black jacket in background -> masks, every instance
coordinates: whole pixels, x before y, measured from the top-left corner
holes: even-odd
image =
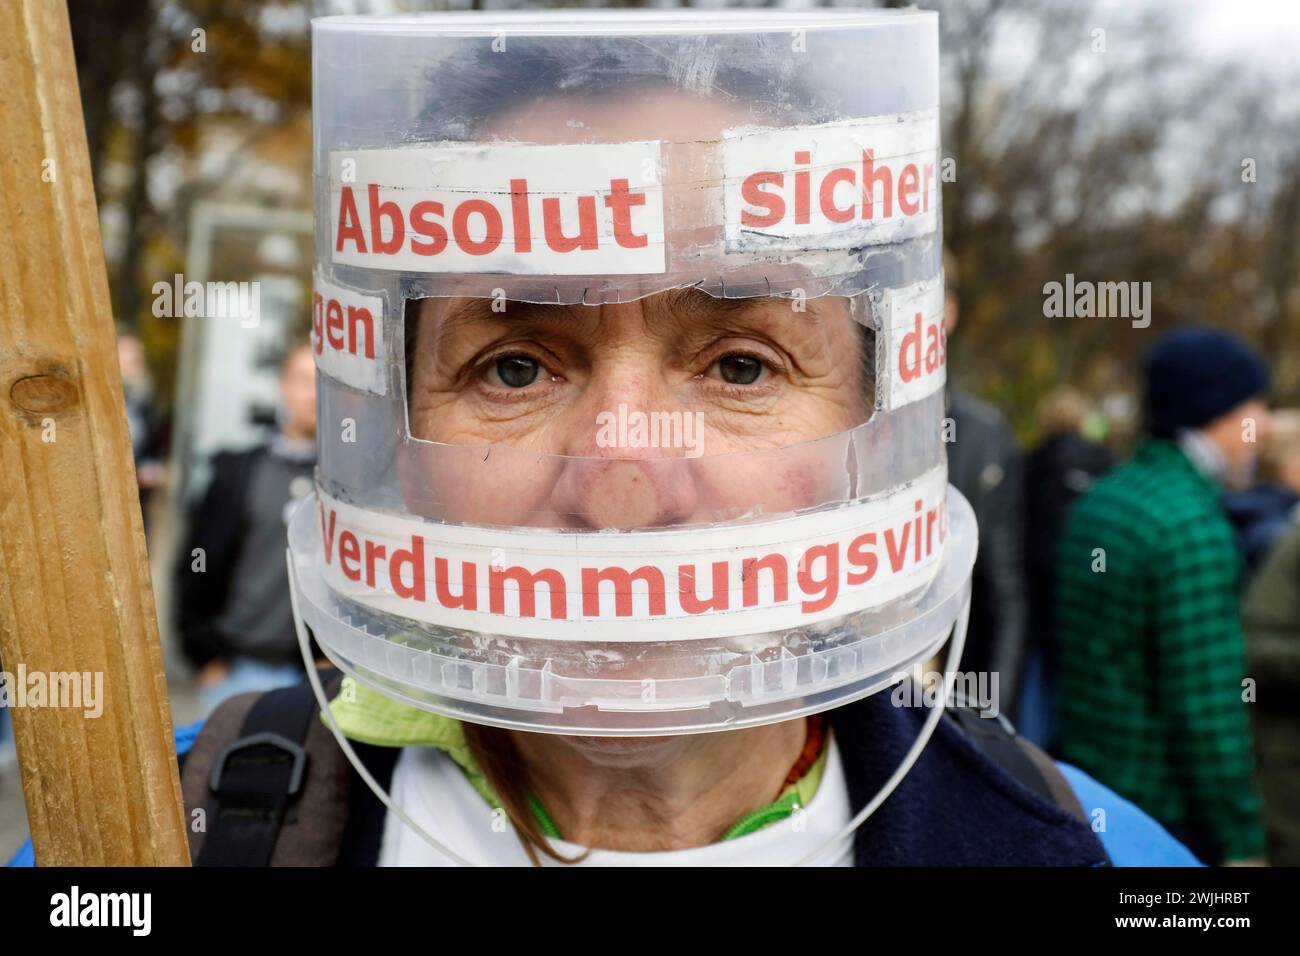
[[[244,531],[244,510],[251,476],[257,463],[268,450],[264,446],[244,451],[217,453],[212,460],[213,476],[201,503],[189,514],[187,543],[178,556],[175,577],[176,612],[182,651],[196,669],[229,655],[229,648],[213,626],[228,599],[235,564]],[[194,550],[200,548],[204,551],[205,569],[201,574],[192,570]]]
[[[1042,651],[1049,680],[1055,672],[1056,646],[1055,592],[1061,535],[1070,506],[1116,463],[1115,456],[1106,448],[1074,434],[1059,434],[1047,438],[1025,458],[1026,557],[1029,592],[1029,647]]]
[[[947,444],[949,480],[971,503],[978,523],[979,546],[973,579],[970,620],[961,665],[961,671],[998,673],[1000,712],[1014,715],[1025,653],[1028,621],[1027,589],[1024,578],[1022,519],[1022,464],[1019,450],[1002,416],[991,407],[956,389],[949,389],[947,414],[954,422],[953,441]]]

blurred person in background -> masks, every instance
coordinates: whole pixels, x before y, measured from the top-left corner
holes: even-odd
[[[200,505],[190,518],[188,543],[178,558],[176,589],[182,651],[197,670],[201,706],[205,714],[236,693],[294,685],[302,678],[302,666],[292,615],[285,558],[287,520],[297,500],[311,491],[315,459],[316,406],[315,367],[310,344],[293,346],[283,360],[280,377],[279,433],[267,444],[246,451],[218,453],[213,460],[213,478]]]
[[[1070,510],[1060,552],[1058,610],[1061,665],[1060,756],[1090,773],[1158,819],[1206,862],[1262,863],[1265,849],[1244,693],[1245,661],[1238,593],[1242,564],[1231,527],[1218,504],[1221,490],[1249,474],[1256,447],[1253,438],[1268,433],[1268,369],[1256,353],[1233,336],[1208,328],[1184,328],[1164,336],[1144,358],[1147,435],[1127,462],[1096,483]]]
[[[1292,525],[1262,562],[1245,595],[1243,610],[1249,676],[1255,681],[1256,695],[1251,709],[1259,783],[1269,847],[1269,859],[1275,865],[1300,866],[1300,526]]]
[[[1021,532],[1022,457],[1002,414],[958,388],[949,381],[946,394],[947,416],[953,420],[953,439],[948,445],[948,480],[969,500],[976,516],[981,538],[973,576],[970,620],[960,669],[965,672],[998,674],[998,709],[1009,717],[1015,712],[1026,641],[1028,610]],[[945,252],[945,335],[951,336],[957,324],[959,308],[955,294],[956,264],[954,257]]]
[[[152,380],[147,366],[144,345],[133,333],[121,332],[117,339],[119,367],[123,384],[124,402],[136,473],[143,520],[148,528],[148,505],[152,492],[164,484],[166,476],[164,461],[166,456],[166,438],[171,430],[156,412]]]
[[[1075,501],[1116,464],[1111,451],[1088,435],[1098,435],[1100,416],[1088,398],[1074,388],[1062,387],[1049,392],[1039,405],[1037,420],[1040,442],[1025,458],[1024,484],[1026,581],[1028,585],[1029,619],[1025,668],[1015,722],[1019,731],[1046,749],[1054,747],[1054,705],[1057,665],[1055,598],[1057,575],[1056,559],[1068,510]]]
[[[1259,568],[1274,546],[1295,526],[1300,513],[1296,506],[1300,503],[1300,410],[1273,411],[1268,435],[1261,440],[1259,451],[1259,484],[1245,490],[1229,491],[1223,498],[1223,505],[1238,534],[1249,575]]]

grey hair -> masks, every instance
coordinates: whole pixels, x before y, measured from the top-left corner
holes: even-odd
[[[489,120],[507,109],[557,95],[576,93],[597,97],[632,93],[638,88],[667,87],[698,95],[722,97],[750,105],[774,121],[820,122],[833,117],[834,109],[818,106],[799,80],[797,69],[801,64],[788,48],[788,38],[781,32],[724,37],[708,36],[663,38],[521,37],[508,39],[508,49],[495,53],[490,36],[477,43],[467,43],[426,71],[425,78],[430,94],[415,127],[436,127],[450,138],[472,139]]]

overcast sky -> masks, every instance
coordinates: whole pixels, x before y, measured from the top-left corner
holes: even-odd
[[[1259,65],[1288,70],[1293,73],[1300,69],[1300,0],[1106,0],[1107,3],[1121,3],[1130,8],[1144,3],[1166,6],[1185,13],[1188,39],[1194,48],[1210,56],[1233,60],[1252,61]]]

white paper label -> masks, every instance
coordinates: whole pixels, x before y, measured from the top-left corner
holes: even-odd
[[[900,289],[886,292],[883,299],[884,330],[888,365],[888,387],[885,398],[887,409],[895,409],[930,395],[942,387],[946,380],[946,335],[944,325],[944,283],[941,275]]]
[[[326,281],[318,274],[314,279],[311,343],[317,367],[322,373],[354,388],[380,395],[386,394],[384,326],[384,303],[381,296],[362,293]]]
[[[726,182],[724,205],[728,251],[831,249],[895,242],[935,231],[940,194],[936,163],[939,140],[938,112],[928,110],[818,125],[780,129],[737,129],[726,132],[723,145]]]
[[[320,563],[326,583],[340,595],[377,610],[428,623],[498,635],[609,642],[714,638],[755,634],[810,624],[883,605],[928,583],[940,565],[947,535],[946,473],[941,467],[883,497],[835,509],[759,523],[673,531],[597,533],[486,529],[436,523],[356,508],[318,492]]]
[[[659,141],[608,144],[553,145],[452,143],[391,149],[336,151],[330,154],[331,240],[333,263],[379,269],[449,273],[505,273],[523,275],[639,274],[665,272],[664,225]]]

